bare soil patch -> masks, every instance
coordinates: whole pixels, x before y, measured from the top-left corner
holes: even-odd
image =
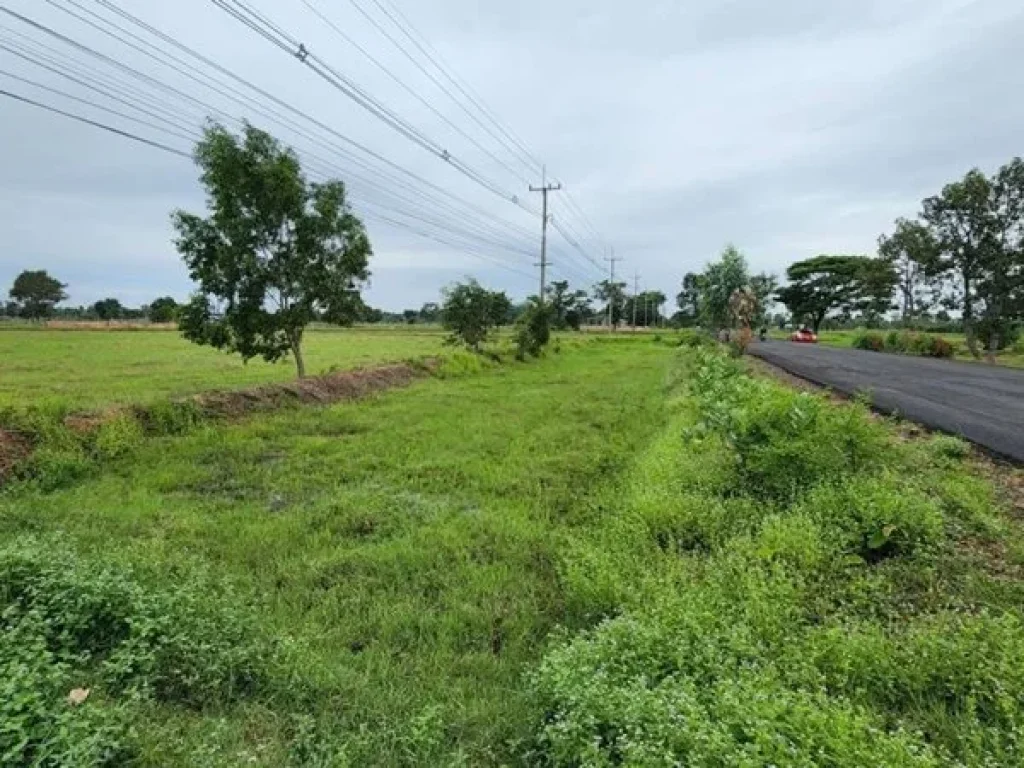
[[[265,385],[243,390],[213,391],[197,395],[192,398],[207,416],[214,418],[236,418],[251,413],[272,410],[297,404],[327,404],[364,397],[375,392],[405,386],[437,366],[437,360],[429,360],[423,366],[404,363],[339,372],[281,384]]]
[[[28,457],[31,452],[31,443],[24,437],[8,430],[0,429],[0,485],[13,472],[18,465]]]

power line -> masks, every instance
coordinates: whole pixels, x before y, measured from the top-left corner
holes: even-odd
[[[332,19],[327,16],[309,0],[299,0],[307,8],[340,37],[353,47],[403,89],[453,130],[466,139],[496,163],[513,175],[525,181],[521,173],[507,164],[477,140],[428,101],[415,89],[406,83],[337,25]]]
[[[413,44],[442,75],[486,117],[490,120],[497,129],[521,154],[521,159],[525,158],[527,167],[531,166],[534,171],[542,169],[543,164],[535,158],[523,144],[510,130],[506,129],[480,99],[452,73],[442,60],[440,55],[418,31],[393,3],[387,3],[394,15],[377,0],[372,0],[377,7]],[[431,77],[434,82],[475,120],[477,119],[443,86]],[[354,0],[350,0],[354,5],[359,6]],[[396,41],[395,45],[402,49]]]
[[[122,112],[73,95],[59,89],[51,87],[33,80],[0,69],[0,74],[14,80],[69,99],[112,114],[122,118],[159,131],[164,132],[187,141],[194,141],[196,137],[181,133]]]
[[[186,158],[192,157],[187,153],[169,146],[96,121],[88,118],[65,111],[60,109],[5,90],[0,90],[0,95],[65,117],[153,147]]]
[[[373,157],[413,178],[432,189],[449,197],[466,207],[476,211],[480,215],[490,218],[495,222],[505,227],[511,227],[508,222],[495,216],[489,212],[476,206],[441,188],[434,185],[416,174],[414,174],[378,155],[367,148],[352,141],[343,135],[338,133],[332,129],[273,96],[242,79],[213,62],[198,54],[182,44],[177,44],[177,47],[201,59],[205,62],[237,80],[242,82],[252,89],[277,103],[279,103],[325,130],[352,144],[362,151]],[[171,92],[176,95],[187,98],[194,103],[197,103],[206,110],[213,111],[234,121],[235,120],[222,111],[207,103],[200,101],[166,85],[125,65],[114,62],[107,57],[92,49],[76,43],[65,36],[58,33],[44,25],[41,25],[17,14],[11,14],[23,21],[50,35],[57,37],[57,39],[77,45],[78,49],[99,58],[109,64],[113,64],[143,80],[149,83],[165,89],[170,88]],[[292,121],[284,117],[278,112],[271,110],[261,109],[259,104],[255,102],[249,97],[241,96],[236,92],[225,94],[244,106],[249,106],[255,104],[255,108],[262,114],[269,115],[278,122],[282,122],[300,134],[317,143],[318,140]],[[106,0],[96,0],[108,8],[113,8],[117,10],[123,18],[127,17],[141,25],[153,34],[158,34],[172,43],[177,43],[173,39],[159,33],[159,31],[149,26],[127,13],[118,9]],[[346,156],[353,162],[369,170],[379,173],[379,169],[375,169],[364,161],[361,160],[345,150],[342,149],[336,145],[332,145],[332,149]],[[182,63],[191,71],[183,71],[179,68],[175,67],[175,71],[181,72],[200,84],[209,87],[209,84],[204,82],[196,77],[196,69],[180,59],[175,60]],[[451,206],[451,204],[441,200],[431,200],[452,210],[458,210]],[[432,195],[421,191],[420,194],[427,199],[432,199]],[[116,35],[112,35],[108,30],[101,30],[118,39]],[[160,63],[167,64],[159,59],[149,55]],[[123,28],[112,25],[120,31],[125,32]],[[526,230],[518,230],[520,234],[526,234]],[[386,193],[394,195],[395,193],[385,190]],[[106,24],[110,24],[108,20],[104,20]],[[138,40],[142,40],[138,36],[134,36]],[[323,141],[319,140],[320,145],[323,145]],[[403,185],[403,190],[409,185]],[[218,91],[223,94],[225,91]]]
[[[241,0],[210,0],[217,6],[253,30],[280,49],[292,55],[327,82],[397,132],[427,151],[436,156],[478,184],[500,197],[532,213],[521,202],[517,196],[504,190],[455,156],[448,150],[429,137],[311,51],[306,46],[258,13]]]
[[[201,60],[205,63],[232,77],[237,81],[239,78],[210,60],[203,57],[172,38],[170,38],[156,29],[119,8],[108,0],[94,0],[105,8],[138,25],[150,33],[158,36],[165,41]],[[195,75],[196,71],[194,67],[188,64],[179,58],[171,56],[173,60],[187,67],[189,71],[185,72],[179,67],[167,64],[167,62],[154,56],[149,51],[140,49],[137,45],[130,45],[137,50],[140,50],[164,65],[169,66],[180,73],[185,74],[205,86],[212,89],[221,95],[225,95],[237,102],[251,108],[254,102],[250,97],[240,96],[236,90],[231,93],[227,93],[221,88],[211,86],[209,82],[211,78],[203,72],[202,75],[205,81],[198,80]],[[284,40],[292,44],[298,43],[295,39],[274,25],[253,9],[249,9],[256,19],[268,25],[275,34],[281,35]],[[581,253],[589,262],[599,269],[599,265],[584,250],[573,238],[565,234],[561,227],[557,227],[575,249]],[[272,110],[273,118],[280,122],[284,120],[289,127],[309,139],[309,134],[305,132],[279,113]],[[101,17],[98,17],[95,13],[89,12],[94,18],[99,18],[106,24],[112,26],[123,34],[127,34],[147,45],[151,45],[137,36]],[[332,25],[344,39],[348,40],[358,47],[366,56],[370,55],[334,25]],[[301,0],[323,19],[329,23],[329,20],[310,6],[307,0]],[[260,110],[261,105],[256,104],[256,109],[266,116],[266,109]],[[64,0],[69,2],[81,9],[80,5],[74,0]],[[401,80],[388,71],[389,75],[401,84]],[[240,17],[247,25],[252,26],[245,17]],[[107,30],[101,30],[108,34],[120,39]],[[234,9],[228,9],[232,14],[238,17]],[[383,67],[378,61],[370,57],[377,65]],[[218,5],[222,5],[222,0],[214,0]],[[167,52],[160,51],[162,56],[168,56]],[[365,163],[358,163],[368,169]],[[255,88],[252,84],[248,83],[248,87]],[[486,185],[490,184],[485,180],[481,180]],[[501,220],[502,226],[505,226],[505,221]],[[54,0],[46,0],[52,4]],[[217,84],[223,86],[223,81]],[[350,157],[353,162],[357,159]],[[504,192],[498,192],[504,196]],[[77,18],[82,18],[73,14]],[[94,23],[90,25],[95,27]],[[66,9],[62,9],[69,13]]]
[[[230,115],[208,103],[128,66],[72,39],[60,33],[19,14],[12,12],[5,8],[0,7],[1,11],[26,24],[95,59],[108,66],[113,67],[133,77],[151,87],[169,94],[187,103],[198,105],[203,109],[223,116],[230,120],[235,121]],[[499,240],[491,239],[498,231],[493,228],[489,236],[486,229],[495,225],[474,224],[471,226],[453,227],[451,223],[435,216],[424,216],[422,210],[395,208],[390,209],[400,216],[418,219],[432,226],[445,228],[459,237],[473,239],[489,247],[497,247],[501,249],[528,255],[530,251],[510,246]],[[241,82],[255,91],[279,104],[331,134],[349,140],[313,118],[259,89],[197,53],[141,21],[106,0],[95,0],[103,7],[117,13],[122,17],[137,21],[140,27],[193,56],[229,76],[237,82]],[[194,80],[204,86],[245,106],[255,105],[256,109],[262,106],[252,98],[238,92],[237,90],[232,91],[229,86],[225,86],[229,90],[216,89],[211,86],[209,81],[218,82],[205,73],[200,73],[191,65],[179,58],[170,56],[177,63],[183,65],[185,69],[173,66],[164,60],[152,55],[147,51],[129,43],[110,31],[99,27],[78,15],[68,12],[74,17],[80,21],[100,30],[122,43],[128,45],[144,53],[162,65],[170,68]],[[184,157],[189,157],[188,154],[167,145],[134,135],[128,132],[73,113],[50,106],[18,95],[5,92],[3,94],[50,111],[63,116],[113,132],[117,134],[138,140],[155,147],[166,149]],[[81,78],[74,78],[73,82],[102,94],[106,97],[115,99],[144,114],[148,114],[166,125],[170,124],[184,130],[181,126],[167,118],[150,110],[146,110],[129,100],[116,97],[116,91],[98,89],[91,83]],[[415,233],[421,236],[427,236],[438,242],[444,243],[468,252],[469,246],[464,242],[455,242],[433,234],[425,234],[422,230],[410,226],[408,222],[400,221],[391,218],[383,219],[379,216],[374,216],[379,220],[385,220],[392,225]],[[91,107],[103,110],[122,118],[142,122],[135,118],[113,109],[108,106],[102,106],[41,84],[34,84],[70,99],[87,104]],[[318,138],[305,131],[295,122],[275,111],[270,108],[269,113],[275,117],[278,122],[282,122],[303,135],[319,146],[326,146],[322,138]],[[424,179],[420,179],[428,188],[436,190],[439,195],[443,195],[467,207],[476,209],[474,205],[445,190],[432,184]],[[403,197],[401,193],[376,185],[368,179],[360,179],[370,187],[379,189],[383,194],[415,204],[415,199],[408,197]],[[359,147],[372,157],[378,157],[382,161],[406,175],[415,178],[421,178],[399,166],[391,163],[382,157],[376,156],[369,150]],[[432,203],[442,203],[450,210],[457,211],[450,202],[431,199],[431,195],[418,189],[416,194]],[[481,209],[477,209],[499,224],[503,227],[513,227],[507,221],[494,216],[488,212]],[[41,56],[36,52],[38,59],[32,62],[40,66],[40,61],[47,61],[51,64],[61,64],[59,60]],[[99,18],[105,23],[125,34],[129,34],[125,29],[89,12],[94,18]],[[94,69],[87,70],[83,74],[93,78],[93,82],[104,82],[97,77],[98,71]],[[64,72],[57,67],[46,67],[50,71],[67,77],[67,64]],[[166,127],[149,123],[144,123],[149,127],[170,132]],[[130,36],[148,46],[152,44],[135,35]],[[180,114],[169,109],[169,105],[164,107],[164,111],[173,115]],[[72,59],[72,68],[82,67],[81,62],[76,62]],[[140,91],[136,90],[132,95],[141,102]],[[114,80],[115,88],[122,88],[124,84]],[[354,161],[360,160],[348,152],[349,157]],[[484,257],[480,252],[473,252],[473,256]],[[319,157],[320,161],[329,166],[333,165]],[[163,56],[168,56],[167,52],[156,49]],[[400,189],[409,190],[408,184],[404,184]],[[76,3],[72,0],[72,4],[79,9],[84,10]],[[366,161],[360,161],[365,167],[370,168]],[[205,82],[197,79],[197,74],[205,79]],[[39,45],[52,51],[53,49],[36,42]],[[488,257],[484,260],[494,261],[493,257]],[[508,266],[503,262],[498,261],[499,265]],[[166,99],[164,102],[155,102],[167,105]],[[317,157],[312,153],[307,153],[312,157]],[[111,82],[108,75],[107,83]],[[221,80],[220,85],[225,85]],[[62,8],[66,13],[67,9]]]
[[[531,164],[536,171],[542,169],[542,163],[533,156],[520,139],[500,122],[477,94],[451,71],[440,55],[392,1],[382,0],[388,7],[383,6],[381,0],[371,0],[377,7],[403,34],[437,70],[511,142],[516,146],[529,167]],[[604,240],[593,227],[586,215],[567,191],[566,198],[569,206],[595,234],[599,242]],[[356,0],[350,0],[357,8],[366,17],[426,74],[430,76],[408,53],[408,52],[360,8]],[[458,99],[432,77],[431,79],[464,110],[466,109]]]

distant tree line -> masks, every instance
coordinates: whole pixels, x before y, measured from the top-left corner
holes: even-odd
[[[0,317],[36,320],[46,319],[83,320],[148,320],[155,323],[169,323],[177,320],[179,305],[173,298],[168,296],[158,298],[149,304],[138,307],[126,307],[117,298],[106,298],[88,306],[62,307],[58,305],[67,300],[66,285],[44,270],[25,270],[17,276],[8,294],[10,300],[0,303]]]

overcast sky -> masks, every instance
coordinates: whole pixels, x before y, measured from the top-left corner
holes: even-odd
[[[1017,0],[775,0],[646,0],[528,0],[489,4],[474,0],[391,0],[500,120],[568,189],[602,239],[598,240],[558,192],[552,199],[555,218],[580,235],[582,248],[603,266],[605,243],[622,258],[618,273],[674,296],[682,273],[698,269],[729,241],[743,249],[754,269],[781,273],[790,262],[822,253],[869,253],[895,217],[914,215],[921,199],[976,165],[988,171],[1024,152],[1024,4]],[[184,300],[191,285],[173,245],[169,214],[176,207],[202,212],[203,195],[190,161],[0,97],[0,289],[24,268],[45,268],[68,284],[73,305],[113,295],[132,306],[166,293]],[[437,299],[440,287],[469,273],[518,297],[536,291],[531,250],[539,248],[539,219],[473,182],[375,118],[298,61],[205,0],[113,0],[119,5],[343,135],[477,207],[487,222],[502,220],[517,231],[504,239],[511,251],[483,242],[477,250],[514,272],[371,217],[367,222],[375,250],[368,301],[395,310]],[[359,13],[364,8],[423,66],[425,62],[370,0],[308,0],[387,69],[386,73],[315,16],[301,0],[248,0],[275,24],[462,161],[533,208],[540,204],[525,183],[540,180],[480,126],[490,124],[463,99],[465,111]],[[368,171],[323,143],[326,133],[303,122],[302,135],[195,83],[59,11],[71,0],[8,0],[7,6],[234,117],[247,116],[349,181],[357,210],[373,213],[397,203],[388,190],[422,201],[420,183]],[[0,74],[0,87],[187,150],[188,140],[118,118]],[[94,69],[75,69],[86,80],[116,70],[17,20],[0,15],[0,44],[51,45],[50,55],[71,54]],[[0,49],[0,69],[85,98],[111,103],[78,85]],[[587,286],[601,277],[597,268],[553,232],[553,274]],[[198,125],[208,109],[164,94],[160,101],[185,127]],[[423,203],[444,223],[475,230],[478,217]],[[372,176],[385,192],[348,178],[349,171]],[[109,15],[93,0],[72,0],[85,8]],[[123,94],[132,102],[147,86]]]

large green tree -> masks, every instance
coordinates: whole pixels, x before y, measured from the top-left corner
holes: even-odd
[[[894,234],[879,238],[879,255],[890,263],[897,277],[897,290],[899,294],[901,317],[904,324],[909,325],[928,310],[937,300],[937,295],[935,275],[939,270],[939,252],[938,245],[927,227],[919,222],[902,219],[897,219]]]
[[[17,276],[9,292],[10,298],[17,302],[19,313],[24,317],[36,319],[50,316],[55,305],[69,298],[64,290],[67,286],[49,275],[46,270],[25,270]]]
[[[617,328],[623,319],[626,302],[625,283],[608,280],[603,280],[594,287],[594,296],[598,301],[603,302],[604,306],[601,312],[602,317],[610,318],[612,327]]]
[[[699,280],[700,292],[699,306],[701,323],[706,329],[715,330],[731,327],[732,321],[729,306],[730,299],[735,291],[749,287],[750,281],[746,259],[734,245],[728,244],[722,253],[720,259],[707,265]]]
[[[549,316],[553,328],[560,330],[570,329],[578,331],[590,313],[590,300],[586,291],[582,290],[571,291],[568,281],[555,281],[546,287],[547,299],[546,303],[550,308]]]
[[[1016,157],[990,177],[978,169],[972,169],[961,179],[944,186],[940,193],[924,200],[918,222],[898,220],[895,234],[881,239],[881,253],[898,265],[905,308],[908,286],[898,260],[903,259],[915,268],[918,263],[925,279],[933,283],[935,292],[943,295],[942,303],[949,309],[960,312],[969,350],[976,358],[981,356],[980,342],[985,343],[991,360],[999,348],[1008,343],[1024,313],[1024,161]]]
[[[749,318],[752,327],[760,327],[767,324],[768,314],[775,301],[775,296],[778,286],[778,280],[777,276],[763,272],[756,275],[750,276],[749,287],[754,300],[754,306]]]
[[[317,318],[344,325],[355,321],[363,307],[359,291],[367,276],[371,246],[362,222],[351,212],[342,182],[313,183],[306,180],[296,154],[262,131],[246,123],[242,136],[236,136],[220,125],[209,125],[194,154],[207,195],[208,217],[177,211],[173,216],[177,247],[199,289],[182,311],[180,325],[185,338],[239,354],[245,359],[260,356],[271,362],[292,354],[300,377],[306,375],[301,343],[306,326]]]
[[[874,315],[884,314],[890,308],[896,277],[888,261],[862,256],[836,255],[821,255],[792,265],[787,270],[788,284],[777,292],[778,300],[785,305],[798,323],[808,322],[816,332],[830,312],[849,316],[858,312]]]
[[[92,305],[91,310],[100,320],[106,321],[119,319],[123,317],[125,313],[125,309],[118,299],[114,298],[107,298],[96,302]]]
[[[681,286],[681,290],[676,297],[677,306],[679,310],[676,316],[676,321],[683,326],[689,326],[696,325],[700,316],[701,283],[702,275],[690,272],[684,275]]]
[[[962,180],[946,185],[940,194],[924,200],[921,217],[937,243],[939,252],[939,271],[951,277],[959,299],[957,308],[961,310],[968,347],[975,357],[980,357],[976,323],[979,301],[979,284],[984,276],[986,261],[991,257],[993,242],[990,208],[991,182],[980,170],[972,169]]]
[[[148,307],[148,316],[151,322],[158,323],[167,323],[174,322],[177,318],[179,310],[179,306],[173,297],[166,296],[155,299]]]
[[[482,343],[486,341],[493,330],[504,322],[511,307],[508,297],[503,293],[498,293],[487,290],[473,278],[464,283],[458,283],[445,288],[442,293],[441,320],[444,327],[451,332],[448,343],[460,343],[478,352]]]
[[[994,359],[996,351],[1011,342],[1017,330],[1016,325],[1024,316],[1024,160],[1017,158],[1000,168],[991,180],[990,208],[992,223],[992,243],[987,252],[978,286],[978,294],[982,302],[981,334],[986,342],[990,359]]]
[[[511,300],[504,291],[496,292],[492,291],[490,294],[490,315],[491,323],[496,327],[501,327],[513,322],[515,316],[513,304]]]

